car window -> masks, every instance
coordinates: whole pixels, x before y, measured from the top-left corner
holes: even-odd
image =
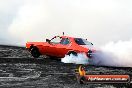
[[[64,45],[66,45],[70,43],[69,39],[67,38],[62,38],[61,42],[60,43]]]
[[[76,38],[74,39],[77,44],[80,45],[91,45],[93,44],[85,39],[80,38]]]
[[[51,43],[57,44],[61,42],[62,38],[57,36],[51,39]]]

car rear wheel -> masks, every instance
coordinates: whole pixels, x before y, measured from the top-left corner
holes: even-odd
[[[70,57],[71,54],[75,56],[77,56],[77,53],[73,51],[69,51],[71,52],[68,52],[67,56],[68,54]]]
[[[31,53],[34,58],[38,58],[40,55],[38,48],[34,47],[31,49]]]

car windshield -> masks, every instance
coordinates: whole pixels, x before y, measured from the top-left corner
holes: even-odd
[[[93,44],[85,39],[79,38],[76,38],[74,39],[75,41],[78,45],[93,45]]]

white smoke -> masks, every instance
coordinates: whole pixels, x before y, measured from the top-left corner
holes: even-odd
[[[120,41],[113,43],[115,42],[111,42],[103,46],[93,54],[93,58],[92,59],[84,58],[83,59],[84,54],[79,54],[83,56],[82,57],[78,56],[73,58],[70,57],[72,56],[67,56],[62,59],[63,62],[68,63],[77,63],[77,65],[79,61],[81,65],[82,64],[85,62],[82,62],[86,60],[86,63],[85,64],[99,65],[106,66],[111,66],[126,67],[132,67],[132,40],[128,41]]]
[[[90,41],[97,45],[101,45],[111,40],[116,41],[120,39],[125,40],[127,40],[131,38],[132,28],[132,4],[131,0],[118,0],[120,1],[112,0],[61,0],[0,0],[0,39],[0,43],[4,40],[9,43],[20,45],[24,45],[28,41],[45,41],[46,38],[50,38],[54,36],[55,35],[62,35],[63,30],[67,35],[78,37],[86,38]],[[103,38],[103,41],[99,40]],[[103,37],[106,36],[105,38]]]
[[[82,64],[88,64],[89,62],[89,61],[85,54],[83,53],[78,53],[77,56],[72,55],[74,54],[66,55],[65,57],[61,59],[61,62],[68,63]]]
[[[119,66],[123,67],[121,66],[128,67],[132,67],[132,40],[128,41],[121,41],[115,42],[117,43],[111,42],[109,43],[104,46],[103,45],[97,53],[96,52],[93,60],[93,62],[94,64],[99,65],[115,66]]]

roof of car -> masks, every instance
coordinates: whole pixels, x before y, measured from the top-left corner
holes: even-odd
[[[65,36],[60,36],[63,38],[73,38],[75,37]]]
[[[79,37],[75,37],[67,36],[60,36],[63,38],[74,38],[72,39],[77,38]],[[81,37],[81,39],[82,39],[82,38]]]

